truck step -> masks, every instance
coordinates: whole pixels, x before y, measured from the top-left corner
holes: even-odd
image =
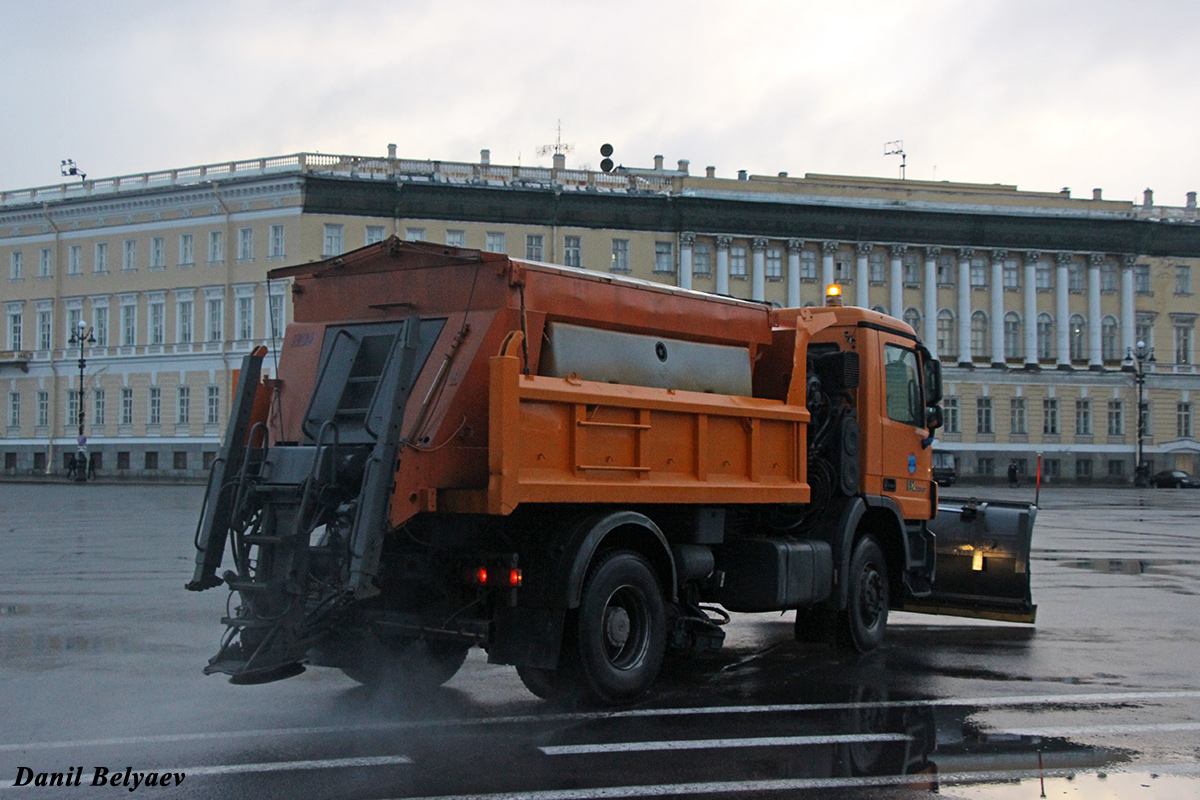
[[[250,628],[261,629],[269,628],[276,624],[275,621],[242,617],[221,617],[221,623],[230,627],[235,627],[239,629],[246,629]]]
[[[241,537],[241,541],[246,544],[268,545],[275,544],[279,544],[290,539],[296,538],[293,533],[288,535],[245,535]]]

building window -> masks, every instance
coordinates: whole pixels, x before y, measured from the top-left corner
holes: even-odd
[[[781,280],[783,276],[783,253],[781,249],[775,248],[771,248],[766,251],[765,266],[765,275],[768,280]]]
[[[164,237],[152,237],[151,241],[149,269],[165,269],[165,242]]]
[[[127,272],[136,271],[137,257],[137,241],[132,239],[128,239],[123,241],[122,258],[122,271]]]
[[[210,231],[208,241],[208,264],[219,264],[223,262],[223,233],[220,231]]]
[[[1124,473],[1125,461],[1118,459],[1110,459],[1107,463],[1107,469],[1108,477],[1116,479],[1120,479],[1124,477]]]
[[[10,252],[10,280],[15,281],[23,280],[23,253],[19,251]]]
[[[921,314],[919,310],[910,306],[904,311],[903,320],[919,335],[921,323]]]
[[[135,304],[130,303],[121,305],[121,346],[134,346],[136,343],[137,327],[136,314],[137,309]]]
[[[68,275],[80,275],[82,271],[82,245],[71,245],[68,251]]]
[[[248,340],[253,338],[253,296],[242,296],[236,298],[237,336],[238,340]]]
[[[868,272],[869,282],[873,284],[884,284],[886,281],[886,268],[884,260],[884,253],[880,252],[873,252],[869,255],[868,268]]]
[[[20,312],[17,312],[10,312],[8,318],[9,323],[8,328],[8,342],[10,350],[22,350],[22,316]]]
[[[1008,312],[1004,318],[1004,345],[1006,358],[1023,358],[1023,341],[1020,316],[1014,312]]]
[[[979,457],[977,460],[977,474],[981,476],[991,476],[995,474],[994,462],[994,458],[990,457]]]
[[[1146,347],[1153,348],[1154,344],[1153,315],[1149,315],[1145,316],[1138,314],[1135,320],[1135,342],[1144,343]]]
[[[712,272],[712,246],[706,243],[696,243],[693,249],[693,274],[699,276],[709,276]]]
[[[673,242],[659,241],[655,243],[655,250],[654,273],[674,273],[675,271]]]
[[[283,303],[284,299],[282,294],[271,294],[268,298],[270,329],[270,334],[273,339],[281,338],[283,331],[284,309]]]
[[[107,305],[98,307],[93,305],[93,321],[94,333],[96,340],[96,346],[101,347],[107,347],[108,343],[109,317],[109,310]]]
[[[1060,431],[1059,425],[1058,402],[1057,398],[1045,398],[1043,401],[1043,435],[1057,435]]]
[[[1137,294],[1152,295],[1150,269],[1149,265],[1145,264],[1139,264],[1134,267],[1134,279],[1135,291]]]
[[[1093,475],[1093,460],[1089,458],[1077,458],[1075,464],[1076,478],[1084,480],[1091,479]]]
[[[41,350],[50,350],[52,347],[52,312],[48,310],[37,312],[38,336],[38,348]]]
[[[1054,327],[1053,318],[1047,313],[1041,313],[1037,319],[1037,357],[1040,359],[1049,359],[1053,357],[1054,339]]]
[[[98,388],[93,391],[93,412],[92,421],[93,427],[102,427],[105,423],[105,413],[106,409],[105,398],[105,390],[102,388]]]
[[[1177,405],[1177,438],[1184,439],[1189,439],[1193,437],[1192,418],[1192,410],[1190,402],[1179,402]]]
[[[747,276],[747,249],[743,246],[734,246],[730,248],[730,277],[734,277],[743,278]]]
[[[1019,264],[1017,258],[1009,258],[1004,260],[1003,265],[1003,286],[1005,290],[1018,291],[1021,285]]]
[[[944,426],[944,432],[947,434],[958,434],[961,432],[960,425],[960,418],[959,397],[948,396],[943,398]]]
[[[987,354],[990,348],[990,328],[987,316],[985,312],[978,310],[972,314],[971,323],[971,340],[972,354],[976,356]]]
[[[578,268],[582,267],[581,246],[581,236],[564,236],[563,253],[563,261],[564,265]]]
[[[1084,265],[1080,262],[1076,261],[1071,261],[1068,266],[1068,284],[1069,292],[1074,293],[1083,293],[1086,288],[1086,277]]]
[[[223,341],[223,298],[209,298],[207,301],[207,341],[212,342],[218,342]]]
[[[426,229],[422,227],[407,227],[405,237],[407,241],[418,242],[422,242],[426,241]]]
[[[1043,471],[1047,479],[1057,479],[1061,476],[1060,460],[1056,458],[1047,458],[1043,460]]]
[[[1191,322],[1183,323],[1177,322],[1174,327],[1175,341],[1175,364],[1192,364],[1192,339],[1193,327]]]
[[[944,359],[957,353],[954,313],[948,309],[943,309],[938,312],[936,324],[937,346],[939,357]]]
[[[339,255],[344,251],[344,226],[340,224],[325,224],[323,230],[323,255],[327,257]]]
[[[68,308],[66,321],[65,338],[68,342],[72,335],[79,333],[80,324],[82,321],[82,308]]]
[[[156,301],[149,304],[148,308],[149,314],[149,344],[156,345],[162,345],[165,340],[165,303]]]
[[[544,241],[544,236],[541,234],[528,234],[526,237],[526,252],[525,257],[530,260],[539,261],[543,261]]]
[[[193,234],[181,234],[179,237],[179,266],[192,266],[194,263],[194,241]]]
[[[177,303],[178,328],[177,342],[185,344],[193,342],[193,300],[184,300]]]
[[[49,417],[49,393],[43,390],[36,393],[36,409],[35,426],[43,428],[48,427]]]
[[[158,451],[146,451],[144,454],[144,466],[145,470],[158,470]]]
[[[1080,315],[1071,315],[1070,321],[1069,356],[1072,361],[1081,361],[1087,359],[1087,329],[1085,319]]]
[[[148,424],[153,425],[161,425],[161,387],[155,386],[150,386],[148,392]]]
[[[68,430],[78,425],[79,403],[79,394],[77,390],[73,389],[68,389],[66,399],[66,408],[65,425]]]
[[[1010,400],[1010,429],[1012,434],[1019,435],[1027,434],[1026,405],[1025,397],[1015,397]]]
[[[1103,318],[1101,325],[1101,358],[1106,361],[1113,361],[1119,359],[1118,342],[1119,326],[1116,318],[1110,315]]]
[[[38,278],[47,278],[51,277],[52,261],[52,252],[50,248],[44,248],[40,250],[39,265],[39,269]]]
[[[385,226],[367,225],[365,228],[364,245],[370,245],[378,243],[385,239]],[[447,244],[453,244],[449,241],[450,236],[448,231],[447,238]],[[283,226],[276,226],[281,228]],[[282,236],[282,230],[280,235]]]
[[[1101,266],[1101,289],[1102,293],[1115,293],[1118,289],[1118,276],[1117,265],[1111,261],[1105,261]]]
[[[834,279],[837,284],[850,284],[853,280],[853,267],[851,262],[847,259],[843,257],[836,257],[834,261]]]
[[[937,284],[941,287],[954,287],[955,281],[956,264],[953,255],[939,255],[937,262]]]
[[[253,229],[249,227],[239,228],[238,235],[238,261],[247,262],[253,260]]]
[[[974,289],[986,289],[988,286],[988,268],[987,259],[980,257],[973,257],[970,262],[970,273],[971,287]]]
[[[503,232],[487,232],[485,239],[485,249],[490,252],[501,253],[506,253],[506,234]]]
[[[20,424],[20,414],[21,398],[19,392],[14,391],[9,393],[8,424],[8,428],[19,428]]]
[[[1035,272],[1036,289],[1042,291],[1051,291],[1054,287],[1054,274],[1049,261],[1040,260],[1036,263]]]
[[[1123,405],[1122,400],[1113,398],[1109,400],[1107,404],[1107,432],[1109,436],[1124,436],[1123,419]]]
[[[1192,295],[1192,287],[1190,267],[1185,265],[1177,265],[1175,268],[1175,295]]]
[[[173,469],[178,470],[187,470],[187,457],[188,455],[186,451],[174,451],[173,456]]]
[[[283,224],[275,224],[270,226],[269,231],[269,258],[283,258],[285,255],[285,229]]]
[[[104,242],[100,242],[95,245],[94,273],[99,274],[104,274],[108,272],[108,244]]]
[[[809,282],[816,282],[818,279],[817,256],[817,252],[813,250],[802,250],[800,262],[800,276],[802,281]]]
[[[220,390],[218,386],[209,385],[206,389],[206,424],[215,425],[220,423]]]
[[[994,433],[993,426],[993,416],[992,412],[993,406],[991,397],[979,397],[977,400],[977,434],[990,434]]]
[[[1092,419],[1090,401],[1088,398],[1081,398],[1076,400],[1075,405],[1075,432],[1077,436],[1088,436],[1092,435]]]
[[[447,245],[461,248],[466,246],[466,231],[459,229],[457,230],[447,230],[445,236]]]
[[[126,470],[130,469],[130,451],[117,451],[117,462],[116,466],[118,470]]]
[[[611,271],[617,273],[628,273],[630,269],[629,246],[630,243],[628,239],[612,239]]]
[[[190,421],[190,387],[186,386],[178,386],[177,391],[176,414],[176,423],[180,425],[187,425]]]
[[[919,256],[915,253],[904,253],[902,260],[902,267],[903,283],[905,287],[912,288],[916,288],[920,286],[920,277],[921,269]]]

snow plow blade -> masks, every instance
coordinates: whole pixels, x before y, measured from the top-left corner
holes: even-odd
[[[1036,606],[1032,601],[1030,578],[1031,538],[1037,507],[1028,503],[941,498],[936,518],[927,523],[936,538],[936,571],[931,594],[911,599],[899,610],[1033,624],[1036,618]]]

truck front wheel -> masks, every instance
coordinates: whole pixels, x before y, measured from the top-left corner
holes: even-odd
[[[573,619],[573,631],[567,630],[560,674],[574,676],[586,699],[611,704],[633,700],[647,690],[661,668],[666,645],[666,618],[663,594],[655,573],[645,558],[634,551],[618,550],[603,556],[591,569],[582,591],[580,606]]]
[[[850,563],[847,607],[839,616],[839,642],[844,648],[863,653],[872,651],[882,643],[886,627],[889,601],[889,587],[887,567],[883,551],[873,536],[868,535],[861,538],[854,548]]]

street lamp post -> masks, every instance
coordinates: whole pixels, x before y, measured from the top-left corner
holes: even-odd
[[[81,319],[76,330],[72,334],[68,343],[79,347],[79,380],[77,392],[78,430],[75,480],[82,483],[87,480],[89,461],[85,447],[86,443],[85,428],[85,374],[86,362],[84,352],[85,345],[95,345],[94,331]]]
[[[1145,341],[1137,341],[1136,348],[1128,348],[1125,363],[1133,368],[1134,379],[1137,389],[1137,430],[1135,478],[1135,486],[1142,487],[1147,486],[1149,481],[1148,468],[1143,458],[1146,421],[1144,394],[1146,365],[1153,365],[1155,361],[1153,348],[1147,348]]]

